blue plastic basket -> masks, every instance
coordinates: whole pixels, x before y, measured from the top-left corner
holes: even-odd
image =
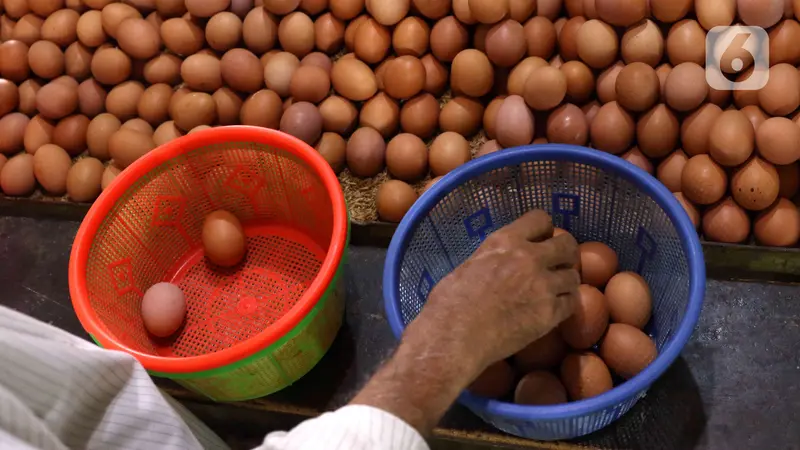
[[[646,330],[655,340],[659,353],[657,359],[639,375],[597,397],[556,406],[525,406],[487,399],[464,392],[458,400],[488,423],[513,435],[540,440],[570,439],[591,433],[612,423],[628,411],[678,356],[690,337],[699,317],[705,292],[705,270],[702,250],[694,226],[680,204],[662,184],[641,169],[615,156],[578,146],[548,144],[507,149],[474,160],[451,172],[426,192],[411,209],[400,224],[388,250],[384,275],[384,297],[388,320],[396,337],[417,316],[433,286],[472,254],[487,236],[531,209],[543,209],[552,214],[555,225],[569,230],[579,242],[600,241],[611,246],[619,254],[620,270],[634,270],[647,280],[653,293],[654,309],[652,319]]]

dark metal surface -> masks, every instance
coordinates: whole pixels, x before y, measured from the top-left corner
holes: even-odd
[[[537,443],[514,438],[496,431],[457,405],[444,418],[433,442],[435,448],[452,448],[447,442],[459,442],[462,448],[495,446],[525,448],[679,449],[800,448],[800,387],[800,286],[710,281],[704,310],[698,329],[678,362],[653,387],[648,395],[625,417],[607,429],[572,444]],[[395,343],[384,317],[381,293],[381,276],[385,251],[379,248],[352,247],[349,261],[346,322],[330,352],[310,374],[288,389],[265,399],[235,404],[212,404],[169,382],[161,383],[167,391],[176,396],[223,434],[233,430],[257,440],[267,431],[289,427],[301,420],[345,403],[380,363],[389,355]],[[70,246],[78,225],[74,222],[1,217],[0,228],[0,303],[85,337],[69,303],[67,268]]]

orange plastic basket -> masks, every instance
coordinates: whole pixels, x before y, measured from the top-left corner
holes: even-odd
[[[238,126],[214,128],[191,134],[157,148],[123,171],[95,202],[78,231],[70,257],[69,280],[73,305],[84,328],[101,347],[132,353],[152,375],[170,378],[197,392],[219,401],[243,400],[267,395],[288,386],[309,371],[327,351],[341,325],[344,306],[342,273],[349,235],[349,220],[341,186],[327,163],[314,149],[294,137],[270,129]],[[204,257],[201,242],[201,227],[206,214],[219,209],[230,211],[242,221],[247,237],[248,253],[240,266],[230,269],[215,268]],[[140,313],[142,295],[150,286],[163,280],[180,285],[187,299],[187,318],[181,330],[171,339],[157,339],[145,332]]]

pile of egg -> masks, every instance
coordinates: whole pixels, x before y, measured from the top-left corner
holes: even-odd
[[[732,243],[755,241],[768,246],[795,246],[800,238],[800,215],[795,204],[798,188],[800,65],[800,0],[165,0],[0,0],[0,165],[0,187],[7,196],[29,196],[39,187],[48,195],[90,202],[120,171],[157,146],[197,129],[237,123],[280,129],[314,146],[342,177],[370,178],[387,173],[375,196],[378,219],[398,222],[428,184],[474,157],[516,145],[547,142],[583,145],[614,154],[653,174],[673,192],[707,240]],[[705,80],[705,37],[712,27],[739,24],[762,26],[769,32],[769,82],[757,91],[712,90]],[[736,57],[746,65],[734,77],[749,79],[756,65],[743,54],[714,49],[726,61]]]

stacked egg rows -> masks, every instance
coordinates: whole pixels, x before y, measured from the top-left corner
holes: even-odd
[[[717,0],[169,0],[0,0],[0,173],[0,188],[8,196],[30,196],[39,186],[46,195],[89,203],[128,165],[157,146],[197,129],[220,125],[243,124],[280,129],[314,146],[340,175],[348,198],[368,196],[368,207],[352,215],[357,220],[399,221],[426,186],[470,159],[511,146],[549,142],[585,145],[619,156],[653,174],[673,191],[707,240],[735,243],[754,241],[765,246],[795,246],[800,235],[800,215],[795,204],[798,187],[800,77],[799,1]],[[706,35],[713,27],[737,23],[765,27],[769,34],[769,81],[761,90],[732,91],[711,89],[705,81]],[[724,70],[737,57],[745,66],[728,78],[750,80],[756,67],[749,52],[713,48]]]

